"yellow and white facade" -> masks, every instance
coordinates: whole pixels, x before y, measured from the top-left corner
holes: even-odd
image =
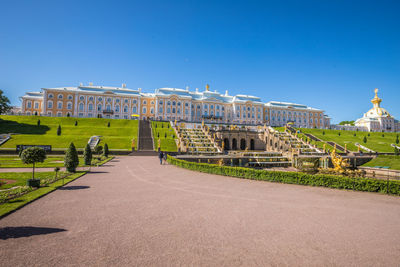
[[[207,84],[205,91],[173,88],[160,88],[151,93],[145,93],[138,89],[128,89],[124,84],[120,87],[95,86],[90,82],[88,86],[81,84],[76,87],[42,88],[41,92],[29,92],[22,96],[22,114],[29,115],[85,117],[98,117],[120,119],[128,119],[135,118],[157,120],[173,120],[193,122],[199,122],[204,121],[208,122],[259,125],[266,124],[272,126],[282,126],[291,121],[296,127],[329,128],[329,118],[325,115],[323,110],[313,108],[298,104],[272,101],[264,104],[259,97],[246,95],[229,95],[227,90],[224,95],[210,89]]]

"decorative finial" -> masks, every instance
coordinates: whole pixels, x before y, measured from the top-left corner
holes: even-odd
[[[210,84],[206,84],[206,91],[209,91],[210,86],[208,85]]]
[[[375,88],[374,93],[375,91],[375,96],[377,96],[378,90],[378,88]]]

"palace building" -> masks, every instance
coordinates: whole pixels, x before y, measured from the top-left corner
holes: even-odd
[[[379,106],[383,99],[379,98],[377,94],[379,89],[374,89],[375,97],[371,101],[373,106],[368,112],[364,113],[363,117],[355,121],[355,127],[365,128],[368,131],[375,131],[396,132],[400,131],[400,122],[391,116],[389,112],[385,109]]]
[[[246,95],[229,95],[227,90],[224,94],[210,90],[207,84],[205,91],[173,88],[160,88],[151,93],[145,93],[140,89],[127,89],[125,83],[120,87],[95,86],[90,82],[88,86],[81,84],[77,87],[42,88],[40,92],[29,92],[21,97],[22,105],[22,114],[28,115],[86,117],[97,117],[119,119],[129,119],[133,118],[157,120],[178,120],[192,122],[199,122],[204,121],[208,122],[259,125],[266,124],[272,126],[283,126],[290,122],[296,127],[317,128],[330,128],[330,118],[324,114],[323,110],[312,108],[305,105],[291,103],[271,101],[266,103],[262,102],[259,97]]]

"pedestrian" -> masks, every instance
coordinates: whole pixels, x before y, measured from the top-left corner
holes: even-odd
[[[162,162],[164,155],[163,153],[160,149],[159,154],[158,156],[160,160],[160,165],[162,165]]]
[[[168,162],[167,161],[167,153],[163,153],[164,163]]]

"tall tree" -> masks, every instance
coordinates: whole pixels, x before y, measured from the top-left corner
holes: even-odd
[[[104,146],[103,155],[106,157],[108,157],[109,153],[109,149],[107,144],[106,142]]]
[[[11,110],[10,101],[5,95],[4,95],[2,90],[0,90],[0,115],[6,113]]]

